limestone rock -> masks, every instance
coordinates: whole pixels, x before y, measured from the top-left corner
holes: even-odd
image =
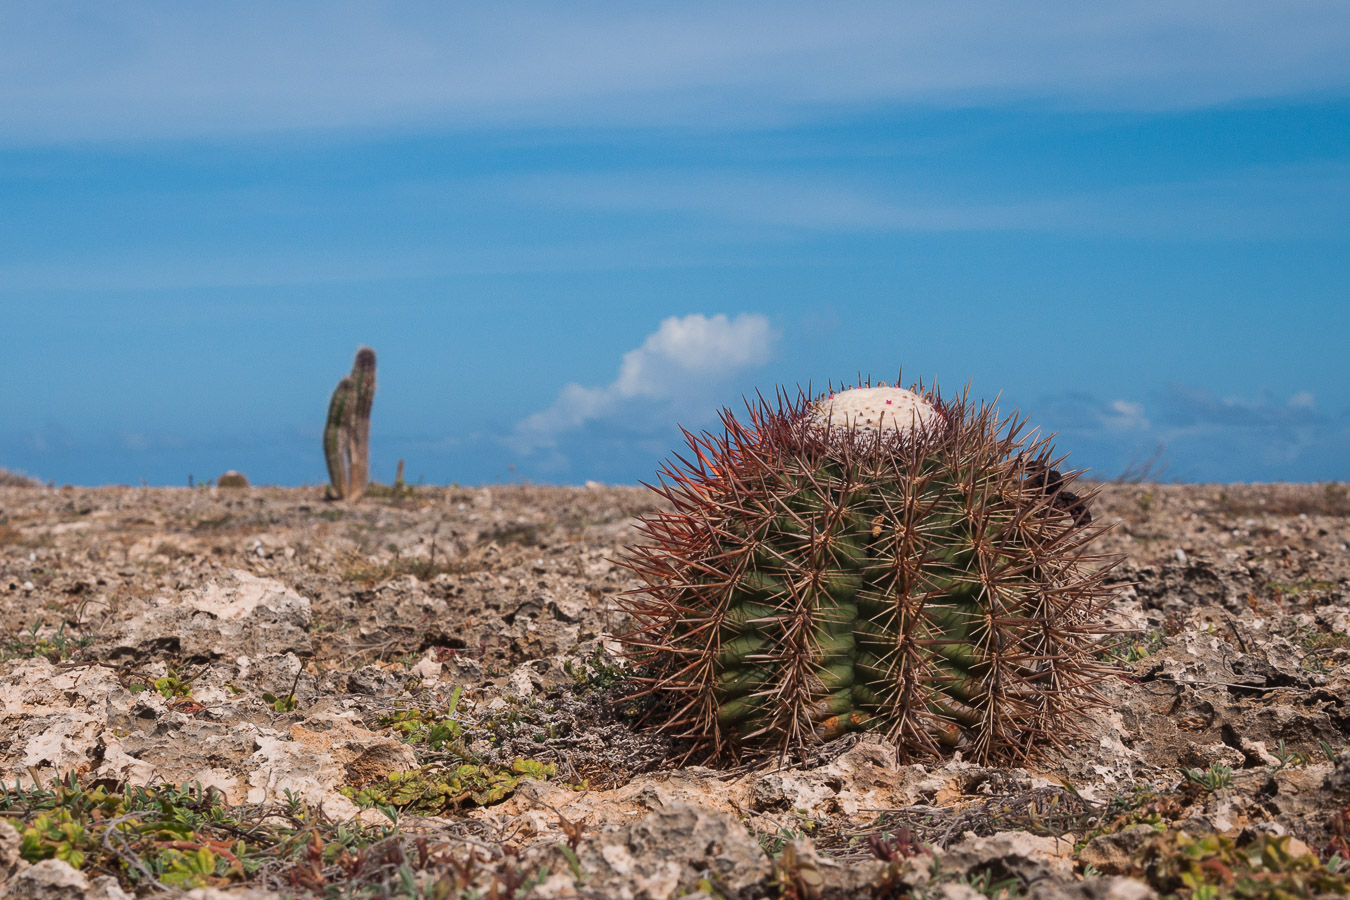
[[[6,820],[0,818],[0,887],[20,871],[28,867],[28,863],[21,858],[20,854],[21,838],[17,830]]]
[[[1129,878],[1116,876],[1103,878],[1088,878],[1078,882],[1039,885],[1035,886],[1027,896],[1032,900],[1152,900],[1157,897],[1156,892],[1142,882]]]
[[[875,738],[866,738],[836,759],[819,768],[807,770],[792,769],[768,773],[756,778],[752,790],[753,808],[758,811],[800,809],[812,814],[841,814],[854,817],[861,810],[910,806],[930,800],[946,783],[946,779],[929,773],[922,765],[900,765],[894,746]]]
[[[940,855],[942,869],[947,872],[988,872],[996,882],[1011,877],[1026,885],[1071,873],[1074,867],[1072,842],[1061,838],[1033,835],[1026,832],[1000,832],[988,837],[969,836]]]
[[[62,860],[48,859],[35,864],[22,871],[5,884],[5,897],[9,900],[132,900],[111,876],[102,876],[91,879]]]
[[[1139,824],[1111,834],[1100,835],[1092,839],[1081,851],[1079,859],[1082,864],[1091,866],[1108,875],[1120,875],[1128,873],[1136,868],[1136,861],[1140,852],[1158,833],[1151,825]]]
[[[602,832],[581,846],[581,866],[588,874],[587,892],[620,900],[663,900],[699,890],[699,879],[706,879],[727,900],[749,900],[772,875],[772,864],[759,845],[735,817],[683,803],[672,803],[631,825]]]
[[[110,639],[112,652],[142,654],[167,653],[188,658],[215,659],[290,653],[307,656],[313,651],[308,631],[311,621],[311,602],[277,580],[235,570],[226,577],[209,581],[203,587],[147,601],[144,609],[126,621]]]
[[[1324,785],[1326,790],[1342,794],[1350,794],[1350,750],[1344,750],[1336,757],[1334,770],[1325,778]]]
[[[286,790],[319,807],[331,818],[343,820],[362,815],[355,803],[338,791],[343,786],[359,787],[390,772],[417,768],[416,756],[410,747],[389,736],[376,734],[353,722],[339,717],[326,717],[325,730],[310,730],[298,724],[291,727],[289,740],[276,736],[263,736],[258,739],[258,748],[250,761],[248,803],[284,802]],[[366,818],[377,823],[382,821],[382,814],[368,809]]]
[[[6,721],[8,750],[0,750],[0,772],[7,781],[17,780],[25,785],[44,784],[73,772],[84,775],[90,772],[118,781],[149,777],[150,769],[140,761],[122,750],[121,743],[109,726],[109,715],[124,712],[134,705],[133,695],[119,683],[113,670],[102,666],[60,668],[42,658],[25,659],[0,678],[0,721]]]

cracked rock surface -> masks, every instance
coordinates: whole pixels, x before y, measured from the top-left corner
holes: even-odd
[[[1127,559],[1115,572],[1111,622],[1124,633],[1103,708],[1089,713],[1090,738],[1022,767],[981,767],[954,757],[903,766],[889,743],[872,736],[842,738],[813,756],[727,770],[684,765],[670,739],[642,728],[615,637],[628,627],[614,597],[636,585],[617,564],[637,514],[657,508],[644,488],[504,486],[375,491],[358,505],[324,502],[320,488],[177,489],[0,487],[0,804],[0,894],[13,897],[154,896],[189,890],[192,897],[362,896],[671,898],[992,897],[1190,897],[1181,859],[1217,859],[1240,879],[1236,853],[1266,847],[1264,883],[1301,878],[1311,894],[1335,895],[1337,856],[1350,856],[1350,509],[1343,485],[1106,485],[1093,515],[1114,525],[1101,547]],[[60,824],[26,792],[163,790],[182,785],[183,830],[90,844],[79,858],[61,846]],[[151,813],[124,804],[115,811],[141,828]],[[115,812],[87,818],[96,834]]]

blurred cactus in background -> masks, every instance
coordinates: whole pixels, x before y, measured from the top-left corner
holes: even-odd
[[[40,486],[40,482],[37,481],[20,472],[0,468],[0,487],[33,487]]]
[[[370,418],[375,390],[375,353],[371,348],[363,346],[358,350],[352,372],[340,380],[331,398],[323,439],[324,454],[329,474],[332,493],[336,499],[355,501],[363,496],[369,481],[369,452]]]

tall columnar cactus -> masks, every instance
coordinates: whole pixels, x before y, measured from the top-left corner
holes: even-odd
[[[962,398],[945,402],[932,390],[886,387],[883,382],[811,399],[803,394],[750,405],[747,423],[723,411],[724,434],[686,434],[690,453],[664,465],[657,490],[672,508],[641,519],[642,544],[631,549],[625,563],[645,585],[625,598],[638,626],[628,638],[660,726],[691,741],[692,752],[714,760],[800,752],[851,731],[872,730],[888,735],[908,759],[958,748],[978,762],[1023,759],[1042,742],[1063,742],[1097,699],[1094,684],[1111,671],[1097,661],[1108,561],[1088,552],[1096,534],[1083,499],[1068,489],[1076,473],[1061,475],[1049,441],[1023,439],[1024,421]]]
[[[361,347],[357,353],[352,372],[340,380],[331,398],[323,440],[324,452],[333,494],[339,499],[357,501],[363,496],[369,481],[369,448],[370,418],[375,390],[375,353],[371,348]]]

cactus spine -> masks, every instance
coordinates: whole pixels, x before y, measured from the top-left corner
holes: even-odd
[[[1023,759],[1040,743],[1063,741],[1095,699],[1094,684],[1110,671],[1096,660],[1100,613],[1107,599],[1104,560],[1087,552],[1099,529],[1091,526],[1085,500],[1072,493],[1047,440],[1022,441],[1023,421],[961,399],[944,403],[933,390],[886,388],[883,383],[810,400],[805,394],[749,405],[748,424],[723,411],[724,435],[686,433],[690,453],[664,465],[657,490],[673,508],[641,519],[642,544],[630,549],[626,564],[644,584],[625,599],[637,626],[628,638],[660,726],[690,741],[690,753],[721,760],[766,753],[795,754],[851,731],[880,730],[910,759],[958,748],[979,762]]]
[[[375,390],[375,353],[371,348],[361,347],[357,353],[351,374],[340,380],[331,398],[323,439],[324,454],[329,474],[332,493],[338,499],[357,501],[363,496],[369,481],[369,450],[370,418]]]

